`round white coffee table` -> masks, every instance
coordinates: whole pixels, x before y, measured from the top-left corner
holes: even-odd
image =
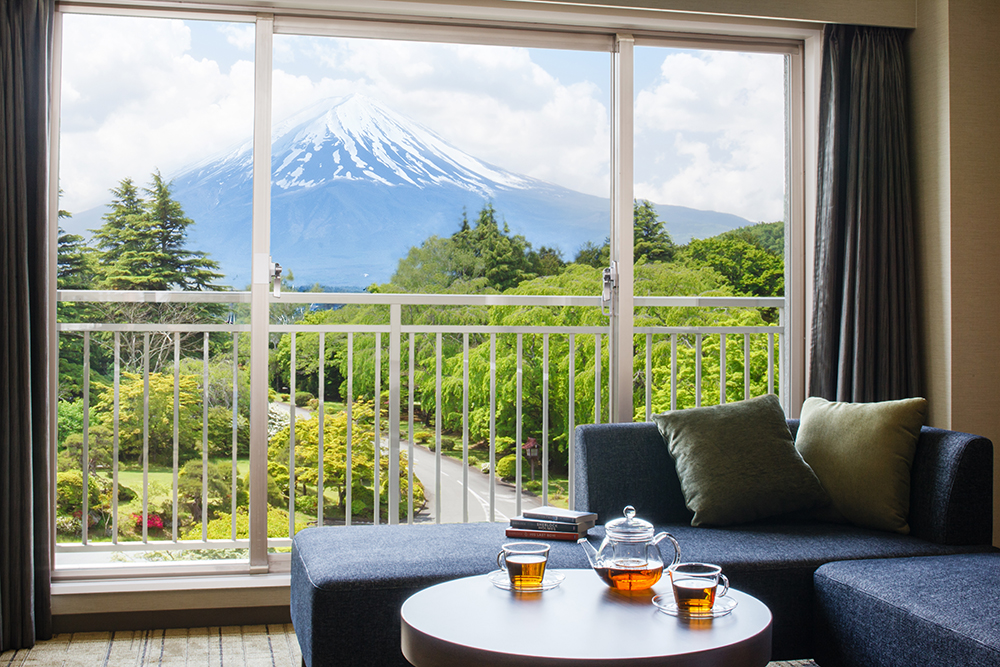
[[[684,667],[762,667],[769,662],[771,651],[771,613],[764,604],[752,596],[731,589],[728,594],[739,603],[730,614],[715,619],[691,621],[664,614],[651,604],[653,595],[670,592],[669,580],[664,579],[649,591],[628,594],[610,590],[591,570],[560,570],[566,578],[558,588],[540,593],[521,594],[495,588],[484,575],[445,582],[420,591],[405,601],[401,610],[403,656],[416,667],[437,667],[466,665],[533,666],[599,665],[603,667],[649,665]]]

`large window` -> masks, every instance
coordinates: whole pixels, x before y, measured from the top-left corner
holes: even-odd
[[[797,161],[791,110],[801,108],[800,46],[788,41],[742,53],[731,44],[673,42],[667,34],[633,38],[610,31],[538,31],[502,25],[449,26],[234,16],[234,22],[63,13],[59,176],[59,431],[55,446],[57,565],[62,569],[168,560],[230,560],[229,569],[266,567],[300,529],[313,524],[504,520],[532,503],[572,504],[574,426],[774,393],[789,397],[788,241],[802,223],[790,201],[802,191],[786,166]]]

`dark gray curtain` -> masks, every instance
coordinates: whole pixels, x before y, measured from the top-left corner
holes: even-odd
[[[47,217],[46,210],[48,94],[54,0],[1,0],[0,5],[0,331],[0,547],[0,650],[28,647],[51,635],[47,441],[47,339],[50,324],[47,315]]]
[[[847,26],[825,27],[820,100],[820,126],[814,310],[811,337],[810,394],[831,400],[865,402],[916,396],[920,393],[914,241],[907,145],[906,90],[902,30]]]

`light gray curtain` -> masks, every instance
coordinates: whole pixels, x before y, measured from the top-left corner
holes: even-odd
[[[47,315],[46,255],[47,223],[46,207],[48,95],[54,0],[1,0],[0,5],[0,324],[0,508],[0,650],[31,647],[37,639],[51,636],[48,500],[46,342],[50,324]]]
[[[914,238],[907,142],[906,81],[902,30],[848,26],[825,27],[820,100],[820,127],[814,311],[811,336],[810,394],[831,400],[865,402],[887,400],[920,395]]]

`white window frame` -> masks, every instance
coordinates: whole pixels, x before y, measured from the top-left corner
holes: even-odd
[[[610,380],[612,421],[632,421],[633,276],[632,272],[633,126],[633,46],[646,45],[783,53],[791,57],[788,80],[785,257],[786,343],[781,364],[781,390],[789,417],[797,417],[806,390],[807,267],[812,265],[811,236],[815,215],[815,174],[817,144],[820,53],[820,30],[814,24],[701,17],[700,21],[649,11],[519,4],[515,7],[460,7],[408,2],[404,16],[398,3],[376,0],[365,4],[366,16],[354,11],[298,11],[274,9],[274,13],[257,13],[249,7],[189,4],[179,11],[176,4],[157,0],[96,0],[85,5],[58,3],[55,21],[51,104],[50,171],[50,318],[55,323],[58,198],[62,15],[68,13],[119,15],[256,23],[254,153],[255,182],[253,203],[252,352],[251,389],[251,544],[249,565],[216,564],[207,573],[241,572],[254,574],[287,571],[288,556],[267,556],[266,515],[266,462],[266,456],[268,293],[272,41],[274,33],[557,48],[610,52],[612,58],[611,259],[619,261],[618,298],[612,319],[611,364],[617,371]],[[55,434],[58,363],[50,365],[50,431]],[[56,444],[50,443],[51,523],[55,518]],[[56,578],[94,577],[94,571],[54,573]],[[206,573],[206,568],[170,567],[174,574]],[[58,359],[58,337],[50,337],[50,359]],[[55,535],[51,536],[51,555],[55,563]]]

